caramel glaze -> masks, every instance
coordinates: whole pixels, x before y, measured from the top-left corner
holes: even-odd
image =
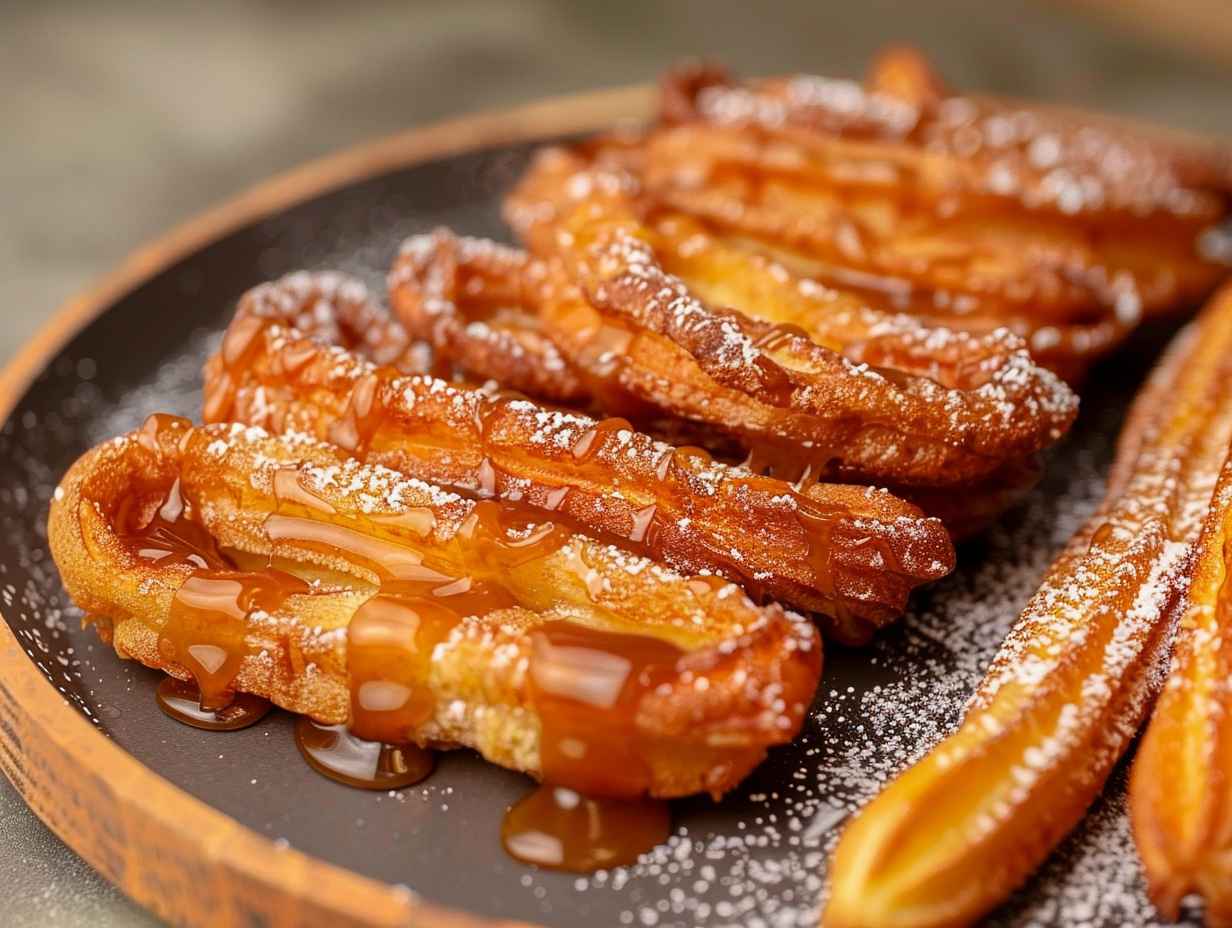
[[[432,770],[432,754],[405,741],[435,713],[428,680],[433,652],[465,616],[486,614],[518,603],[512,570],[557,551],[572,534],[563,520],[543,521],[544,512],[521,502],[477,500],[440,557],[352,529],[289,468],[274,474],[275,509],[264,522],[268,539],[324,548],[373,571],[380,587],[355,613],[346,630],[352,717],[347,726],[325,726],[303,717],[296,726],[296,743],[309,764],[332,779],[362,788],[393,789],[421,780]],[[675,675],[686,653],[671,643],[645,636],[604,631],[565,621],[552,621],[533,631],[528,666],[529,698],[541,723],[540,764],[544,785],[510,810],[501,831],[509,853],[529,863],[577,870],[628,862],[666,837],[671,819],[664,803],[644,799],[650,783],[647,751],[636,725],[642,698]],[[121,536],[137,558],[192,568],[176,593],[158,647],[192,675],[200,694],[195,711],[182,705],[194,693],[192,685],[168,681],[160,689],[160,705],[175,718],[206,728],[238,727],[259,718],[256,708],[234,700],[234,679],[248,650],[248,624],[281,608],[288,597],[313,593],[308,583],[279,569],[239,570],[194,517],[176,482],[147,523],[134,529],[124,521]],[[577,443],[573,453],[583,461],[629,423],[606,419]],[[435,528],[435,513],[426,509],[397,516],[398,526],[424,538]],[[361,441],[377,403],[354,403],[353,432]],[[653,506],[630,532],[642,538],[654,528]],[[707,453],[687,448],[672,453],[686,458]],[[725,582],[715,576],[694,580],[711,587]],[[151,426],[151,441],[159,441],[157,422]]]
[[[321,435],[366,463],[381,464],[481,498],[530,504],[535,511],[584,534],[656,560],[671,560],[671,550],[712,457],[699,448],[666,449],[653,466],[653,474],[664,486],[640,508],[630,497],[598,495],[588,483],[590,462],[603,471],[602,482],[610,486],[610,462],[636,427],[623,417],[598,420],[576,432],[569,447],[569,469],[531,476],[502,469],[506,424],[520,417],[509,405],[525,400],[516,393],[500,393],[488,400],[459,402],[455,408],[473,417],[470,428],[435,411],[420,421],[405,405],[413,387],[404,385],[395,369],[352,365],[341,387],[323,369],[327,347],[270,324],[261,332],[237,319],[219,352],[207,366],[206,393],[211,397],[212,417],[267,424],[277,433],[292,427]],[[756,603],[807,587],[809,600],[835,620],[835,627],[866,625],[868,605],[849,601],[837,588],[837,577],[849,563],[853,546],[893,567],[899,560],[888,544],[854,527],[835,528],[803,484],[793,499],[811,574],[785,581],[771,577],[769,589],[756,563],[733,555],[732,546],[704,533],[692,540],[705,544],[705,568],[743,586]],[[597,364],[621,367],[632,348],[627,339],[643,339],[579,299],[569,304],[570,322]],[[828,478],[832,464],[819,450],[803,463],[797,447],[774,468],[776,477],[789,468],[806,483]],[[306,529],[276,519],[266,528],[290,536]],[[645,426],[647,412],[614,401],[612,405]],[[764,499],[767,489],[760,475],[747,480],[754,499]],[[728,491],[738,495],[741,480],[728,476]],[[309,391],[321,399],[300,403],[293,398]],[[447,454],[463,435],[466,453]],[[841,511],[831,521],[850,522]],[[691,572],[698,568],[691,565],[673,565]],[[598,378],[611,385],[621,377]],[[257,394],[274,398],[257,404]]]
[[[478,500],[456,534],[456,563],[468,564],[470,575],[455,577],[409,555],[411,551],[331,523],[278,513],[265,522],[271,538],[325,546],[372,569],[381,579],[380,590],[355,613],[347,630],[351,707],[350,727],[325,728],[303,718],[297,726],[297,744],[314,768],[342,782],[374,788],[395,788],[381,770],[377,742],[399,742],[431,718],[436,706],[424,682],[430,672],[433,651],[466,615],[482,615],[517,603],[508,571],[557,551],[571,533],[562,522],[542,522],[543,513],[521,503]],[[545,785],[509,810],[501,831],[510,854],[528,863],[579,871],[628,862],[666,838],[670,821],[666,804],[642,798],[650,782],[637,731],[637,710],[644,695],[675,674],[682,650],[657,638],[600,631],[569,622],[552,622],[533,632],[529,666],[530,698],[541,722],[540,763]],[[611,419],[579,443],[578,455],[592,454],[606,433],[628,425]],[[428,773],[428,763],[402,746],[410,772]],[[409,527],[424,536],[433,525],[427,514]]]
[[[632,863],[638,856],[668,838],[671,816],[666,803],[644,798],[650,782],[644,746],[638,733],[637,716],[643,696],[673,676],[684,652],[670,643],[650,637],[601,631],[566,622],[551,622],[534,632],[528,673],[531,698],[541,722],[540,755],[543,784],[508,810],[502,825],[502,840],[507,852],[519,860],[548,868],[581,871]]]
[[[545,782],[567,786],[591,796],[634,798],[647,792],[649,776],[637,730],[637,715],[643,696],[674,676],[683,651],[662,639],[601,631],[566,622],[551,622],[534,631],[528,674],[530,695],[541,721],[540,764]]]
[[[564,511],[572,488],[565,486],[551,487],[542,496],[538,506],[520,505],[534,488],[514,489],[516,485],[489,456],[484,456],[476,470],[477,495],[485,499],[504,495],[501,511],[531,523],[543,517],[543,510],[552,513],[553,524],[560,530],[569,529],[616,544],[636,553],[654,557],[660,548],[658,538],[662,519],[655,504],[631,512],[628,529],[620,534],[595,530],[594,525],[584,525]],[[389,412],[382,406],[377,374],[370,374],[358,381],[348,398],[344,414],[329,430],[329,440],[362,459],[368,455],[372,441]],[[570,451],[579,466],[597,457],[621,433],[635,430],[626,418],[612,417],[598,420],[578,438]],[[658,469],[661,479],[687,483],[690,474],[689,459],[705,467],[713,459],[703,449],[686,447],[664,455]],[[477,422],[481,447],[492,447],[492,423],[500,421],[503,405],[523,399],[519,394],[507,393],[483,407]],[[724,576],[744,585],[758,602],[764,598],[751,571],[737,560],[714,551]],[[819,565],[829,554],[828,534],[825,543],[818,548]],[[814,524],[805,516],[800,519],[808,530]],[[818,576],[829,575],[827,566]],[[808,501],[800,499],[803,508]]]
[[[259,571],[240,571],[218,548],[212,536],[193,519],[180,494],[178,481],[146,526],[120,535],[137,557],[159,564],[183,563],[194,567],[174,595],[168,620],[160,636],[158,648],[192,674],[192,683],[167,676],[155,691],[158,705],[166,715],[190,726],[213,731],[237,730],[258,722],[272,708],[268,701],[233,689],[241,661],[251,652],[246,641],[249,621],[257,611],[274,612],[291,595],[310,595],[311,587],[301,579],[272,567]],[[432,754],[414,745],[401,743],[409,729],[426,719],[422,695],[411,689],[404,698],[411,706],[390,712],[391,690],[400,684],[383,678],[384,659],[394,665],[405,656],[390,640],[391,614],[420,623],[419,652],[413,635],[408,649],[421,658],[409,669],[422,674],[431,652],[427,628],[439,634],[457,621],[457,614],[431,603],[388,605],[391,597],[381,594],[368,601],[358,612],[348,634],[355,643],[352,660],[352,690],[355,709],[351,732],[344,726],[322,726],[304,717],[298,721],[295,738],[301,753],[314,769],[346,785],[374,789],[395,789],[420,781],[433,770]],[[301,487],[293,473],[280,472],[274,477],[277,498],[318,510],[328,505]],[[455,584],[455,595],[475,594],[467,585]],[[354,533],[368,543],[366,554],[376,542]]]
[[[160,635],[159,648],[165,657],[176,661],[191,673],[201,693],[201,709],[217,711],[226,707],[234,696],[234,680],[249,649],[246,641],[250,619],[258,612],[273,613],[291,596],[308,594],[311,590],[305,581],[273,568],[262,571],[196,570],[188,577],[175,594],[168,620]]]

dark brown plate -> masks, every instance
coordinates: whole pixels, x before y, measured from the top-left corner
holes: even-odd
[[[97,293],[78,302],[18,360],[0,385],[0,402],[13,405],[0,439],[0,611],[0,765],[42,818],[102,873],[169,920],[193,924],[466,924],[472,916],[560,925],[814,925],[824,884],[826,852],[844,818],[957,721],[968,693],[1051,557],[1097,500],[1118,422],[1160,334],[1093,378],[1077,428],[1050,460],[1049,476],[1030,499],[983,539],[964,548],[957,573],[918,598],[908,619],[864,651],[829,650],[822,688],[800,739],[771,757],[742,788],[718,805],[705,798],[674,803],[672,840],[634,867],[584,877],[537,871],[506,858],[498,842],[501,814],[529,783],[464,751],[447,755],[427,782],[393,795],[346,789],[317,775],[302,762],[291,739],[291,717],[278,712],[244,732],[206,733],[180,725],[160,714],[153,697],[158,675],[119,659],[88,630],[65,596],[46,548],[44,521],[49,497],[62,472],[86,447],[137,425],[152,410],[199,415],[200,366],[246,287],[297,268],[342,268],[378,287],[402,237],[443,223],[465,233],[505,238],[498,201],[539,140],[642,113],[645,95],[633,92],[543,106],[402,136],[276,181],[139,254]],[[1081,828],[995,919],[1003,924],[1151,924],[1123,812],[1123,770]]]

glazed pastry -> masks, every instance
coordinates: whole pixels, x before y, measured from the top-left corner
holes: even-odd
[[[298,434],[275,437],[256,427],[231,424],[193,428],[185,420],[155,415],[141,430],[91,449],[70,469],[54,498],[49,525],[50,547],[70,595],[110,638],[118,653],[198,684],[203,706],[224,706],[238,690],[377,741],[472,747],[492,761],[595,796],[722,794],[758,763],[769,746],[790,740],[798,730],[819,676],[820,645],[812,625],[775,605],[756,607],[737,587],[713,577],[690,577],[575,532],[517,504],[470,500],[378,466],[360,464],[338,449]]]
[[[1136,756],[1131,776],[1130,805],[1135,840],[1143,863],[1153,904],[1167,919],[1178,919],[1182,898],[1195,893],[1205,901],[1205,917],[1207,925],[1232,925],[1232,792],[1228,778],[1232,770],[1231,695],[1228,690],[1232,656],[1232,619],[1229,615],[1229,532],[1232,528],[1232,460],[1225,460],[1195,551],[1191,577],[1174,644],[1171,671]]]
[[[245,297],[218,353],[207,363],[205,397],[206,421],[239,421],[279,432],[300,431],[328,440],[362,460],[477,496],[524,503],[595,537],[609,539],[687,573],[716,574],[739,582],[758,597],[767,596],[828,616],[831,630],[845,640],[866,640],[872,630],[901,613],[913,588],[949,573],[955,556],[944,526],[884,491],[819,483],[798,491],[784,482],[713,461],[699,448],[674,448],[638,432],[624,419],[595,419],[538,405],[524,398],[373,365],[343,346],[368,351],[373,346],[346,337],[352,305],[337,306],[329,277],[313,297],[309,275],[261,286]],[[281,324],[288,318],[316,326],[314,339]]]

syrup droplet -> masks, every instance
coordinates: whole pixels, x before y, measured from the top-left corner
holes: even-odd
[[[276,501],[280,505],[290,504],[304,507],[310,510],[330,514],[336,511],[333,506],[304,486],[301,480],[301,473],[296,467],[276,469],[273,476],[273,489]]]
[[[635,721],[643,696],[673,674],[683,651],[669,642],[647,636],[601,631],[570,622],[550,622],[533,631],[529,672],[531,699],[541,720],[540,765],[544,782],[576,789],[590,796],[635,797],[645,793],[651,783]]]
[[[633,513],[631,530],[628,535],[628,540],[635,544],[645,543],[651,546],[654,533],[654,525],[657,509],[656,504],[651,504]]]
[[[251,694],[236,693],[230,703],[217,710],[201,708],[201,692],[194,683],[167,676],[159,684],[156,690],[156,700],[159,707],[170,718],[187,725],[208,731],[232,731],[249,727],[264,718],[273,707],[269,701]]]
[[[646,799],[623,800],[586,798],[565,787],[541,785],[506,812],[501,827],[502,845],[516,860],[546,868],[582,872],[634,863],[639,856],[667,839],[670,829],[670,810],[666,802]]]
[[[560,486],[552,489],[547,492],[545,496],[544,508],[550,511],[556,511],[561,507],[572,488],[567,486]]]
[[[370,373],[361,378],[352,389],[344,414],[330,426],[328,434],[330,441],[353,453],[361,455],[367,451],[376,432],[382,423],[385,415],[380,395],[380,377],[375,373]]]
[[[161,452],[160,438],[166,433],[171,432],[186,433],[192,426],[189,419],[164,413],[154,413],[147,417],[137,434],[136,439],[139,444],[157,455]]]
[[[221,710],[231,701],[231,686],[249,649],[247,642],[248,616],[254,611],[274,612],[288,596],[311,592],[304,581],[276,569],[258,572],[199,570],[189,576],[175,593],[167,621],[160,634],[159,649],[164,655],[180,664],[192,674],[200,690],[202,709]]]
[[[671,465],[674,459],[675,451],[669,449],[662,454],[655,464],[655,471],[657,479],[661,481],[666,480]]]
[[[308,340],[292,343],[283,348],[278,357],[284,373],[289,376],[296,375],[319,356],[321,350],[312,342]]]
[[[433,649],[459,622],[459,613],[438,603],[421,598],[402,597],[383,592],[372,597],[357,610],[347,628],[347,663],[351,694],[350,730],[357,736],[374,741],[401,742],[413,730],[432,716],[436,704],[428,684]]]
[[[608,436],[621,431],[632,432],[632,426],[628,420],[621,418],[608,418],[600,421],[584,433],[573,447],[572,452],[574,457],[580,461],[588,460],[600,452],[608,440]]]
[[[338,782],[361,789],[386,790],[399,789],[421,781],[433,771],[435,760],[432,752],[410,744],[390,744],[362,739],[352,733],[343,725],[323,725],[306,716],[302,716],[296,720],[295,741],[306,762],[319,773]]]
[[[188,517],[178,479],[171,487],[159,508],[144,526],[134,527],[129,524],[132,518],[131,507],[136,500],[135,496],[124,501],[113,518],[119,540],[139,558],[163,567],[185,564],[198,568],[225,569],[233,565],[219,550],[216,542],[203,527]]]
[[[497,471],[489,458],[484,457],[477,470],[478,493],[481,497],[491,498],[497,495]]]

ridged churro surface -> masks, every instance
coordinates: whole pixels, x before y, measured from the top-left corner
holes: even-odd
[[[1004,899],[1080,819],[1143,720],[1162,678],[1177,605],[1187,584],[1193,545],[1232,439],[1232,410],[1224,400],[1232,378],[1232,294],[1224,293],[1176,340],[1129,413],[1103,505],[1060,555],[998,652],[959,728],[863,809],[841,838],[832,863],[830,896],[824,920],[829,927],[967,925]]]
[[[684,572],[717,574],[744,584],[749,591],[827,615],[832,631],[845,640],[865,640],[873,629],[901,613],[913,588],[949,573],[955,559],[943,525],[883,490],[823,483],[797,489],[780,480],[716,462],[699,448],[675,448],[641,433],[622,419],[597,419],[545,406],[522,397],[374,365],[346,347],[364,351],[365,344],[345,337],[349,307],[335,305],[332,276],[326,276],[314,301],[303,294],[312,276],[299,276],[263,286],[244,299],[218,353],[206,364],[206,420],[245,422],[280,432],[296,429],[335,443],[365,461],[475,495],[526,503],[599,537],[614,539]],[[284,326],[286,320],[310,325],[314,339]],[[309,314],[299,310],[306,300],[313,306]]]
[[[819,669],[819,642],[811,625],[776,606],[756,607],[737,587],[714,578],[692,578],[492,501],[475,502],[378,466],[363,465],[305,435],[272,436],[257,427],[230,424],[195,428],[173,417],[153,417],[142,430],[96,447],[70,469],[53,504],[48,531],[51,549],[71,597],[108,631],[118,652],[181,677],[194,676],[207,700],[238,688],[330,724],[355,721],[355,684],[392,681],[417,693],[416,711],[377,723],[393,730],[384,740],[471,746],[496,763],[539,775],[548,720],[530,681],[568,672],[541,655],[559,646],[655,659],[644,672],[655,683],[620,712],[596,713],[590,724],[626,746],[633,769],[620,789],[660,796],[724,792],[741,779],[771,745],[790,740],[812,695]],[[357,648],[371,655],[371,637],[399,623],[410,611],[420,650],[407,646],[383,671],[391,680],[357,680]],[[607,787],[583,781],[597,772],[577,769],[556,780],[601,795]]]

